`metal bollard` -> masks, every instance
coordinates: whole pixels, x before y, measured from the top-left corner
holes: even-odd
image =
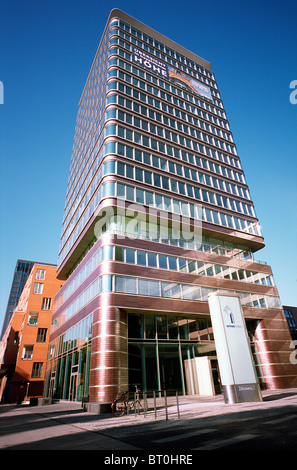
[[[154,409],[155,419],[157,418],[156,405],[156,395],[155,391],[153,391],[154,405]]]
[[[146,392],[143,392],[143,396],[144,408],[144,417],[146,418],[147,413],[146,400]]]
[[[167,401],[167,394],[165,390],[164,391],[165,405],[166,416],[166,420],[168,420],[168,416]]]
[[[177,407],[178,419],[180,419],[179,405],[178,398],[178,393],[176,390],[176,395]]]

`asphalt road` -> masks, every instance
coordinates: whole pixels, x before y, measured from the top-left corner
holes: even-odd
[[[201,417],[178,421],[167,421],[158,424],[152,423],[141,426],[125,426],[120,428],[105,430],[103,434],[113,437],[129,444],[133,443],[137,448],[158,453],[182,451],[219,450],[297,450],[296,440],[297,436],[297,405],[295,400],[295,405],[283,406],[273,410],[259,410],[220,415],[212,417]]]
[[[110,414],[100,415],[84,412],[79,403],[62,402],[46,406],[26,406],[0,405],[0,450],[101,450],[113,458],[123,452],[129,457],[140,451],[155,455],[174,454],[184,454],[197,456],[201,450],[209,450],[224,451],[228,450],[295,451],[297,434],[297,389],[263,392],[263,402],[225,405],[221,396],[208,398],[194,397],[180,397],[179,412],[173,401],[168,409],[168,420],[162,402],[156,417],[153,409],[145,416],[136,416],[132,414],[117,418]],[[132,462],[126,462],[130,467],[137,466]],[[142,463],[148,463],[145,457]]]

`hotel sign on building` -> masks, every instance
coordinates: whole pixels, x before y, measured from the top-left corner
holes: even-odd
[[[132,61],[137,64],[142,66],[161,76],[170,80],[194,93],[209,99],[212,100],[211,91],[209,87],[194,79],[185,73],[181,73],[178,69],[168,65],[162,61],[140,49],[133,46],[132,49]]]
[[[155,73],[156,73],[161,76],[168,79],[169,77],[168,67],[167,64],[161,61],[142,50],[133,46],[132,49],[132,61],[141,65]]]

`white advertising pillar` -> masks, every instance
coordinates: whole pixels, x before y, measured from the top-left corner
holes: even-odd
[[[225,295],[218,292],[209,295],[208,300],[216,348],[225,403],[236,403],[254,401],[262,401],[262,398],[254,367],[253,360],[239,297],[231,294]]]

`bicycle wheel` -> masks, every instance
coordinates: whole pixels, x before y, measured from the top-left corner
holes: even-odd
[[[148,401],[146,400],[137,400],[136,403],[136,410],[140,415],[144,414],[145,411],[148,411]],[[145,409],[144,407],[145,404]]]
[[[115,417],[119,417],[123,415],[125,413],[126,409],[126,403],[124,402],[114,402],[112,406],[112,412]]]

